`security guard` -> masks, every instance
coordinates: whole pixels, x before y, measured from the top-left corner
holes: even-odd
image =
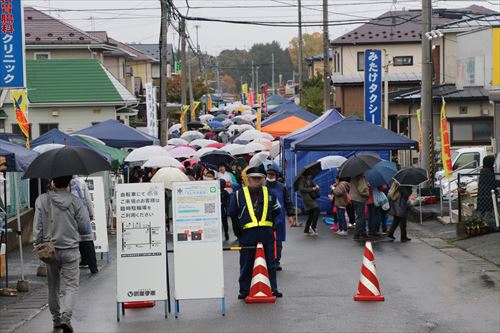
[[[268,189],[264,184],[266,173],[264,168],[261,166],[249,168],[247,172],[248,180],[248,186],[238,191],[232,196],[229,210],[229,214],[232,219],[234,231],[239,240],[240,246],[256,246],[259,241],[263,243],[267,266],[273,295],[277,297],[283,297],[277,288],[276,273],[276,265],[274,257],[274,232],[275,226],[274,219],[280,212],[280,204],[276,198]],[[255,256],[255,249],[244,249],[240,251],[240,273],[239,282],[240,288],[238,298],[243,300],[249,293]]]

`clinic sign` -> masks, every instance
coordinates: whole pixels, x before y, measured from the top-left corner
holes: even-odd
[[[0,87],[5,88],[21,88],[26,87],[25,76],[24,32],[23,9],[21,0],[1,0],[1,32],[0,75]]]
[[[365,66],[364,89],[365,120],[377,125],[381,125],[382,105],[382,63],[381,65],[382,54],[381,50],[373,50],[367,49],[365,52]]]

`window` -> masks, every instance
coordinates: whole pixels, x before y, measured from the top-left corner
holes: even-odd
[[[12,124],[12,133],[14,134],[18,134],[23,136],[24,138],[24,135],[20,128],[18,124]],[[31,123],[29,129],[29,135],[31,139],[32,137],[32,130]]]
[[[467,114],[468,112],[468,107],[466,106],[460,106],[459,109],[459,114]]]
[[[491,138],[493,135],[493,118],[475,118],[465,119],[461,119],[450,119],[451,129],[451,141],[452,145],[491,144]]]
[[[38,135],[42,135],[49,131],[53,129],[58,129],[58,124],[56,123],[46,123],[44,124],[39,124],[39,128],[40,134]]]
[[[37,60],[46,60],[50,59],[50,53],[48,52],[35,52],[34,55],[34,59]]]
[[[0,132],[5,132],[5,119],[0,119]]]
[[[478,153],[472,152],[470,153],[465,153],[460,155],[456,161],[453,166],[453,170],[462,169],[460,168],[467,169],[473,169],[478,167],[480,163],[480,154]]]
[[[393,62],[394,66],[412,66],[413,64],[413,56],[395,56],[397,57],[393,57]]]
[[[364,71],[365,65],[365,53],[363,52],[357,52],[357,70],[360,71]]]

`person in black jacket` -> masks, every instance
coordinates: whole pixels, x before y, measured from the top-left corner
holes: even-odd
[[[480,172],[478,183],[477,207],[476,209],[478,213],[484,216],[492,216],[494,211],[491,190],[498,192],[498,188],[500,188],[500,181],[496,180],[494,171],[495,155],[488,155],[483,158],[483,167]]]
[[[406,242],[412,240],[407,237],[406,227],[408,207],[408,199],[412,192],[411,187],[405,186],[399,186],[395,183],[391,186],[396,186],[397,188],[394,195],[389,198],[391,208],[390,212],[393,216],[393,222],[387,235],[390,239],[395,240],[394,233],[397,227],[400,226],[400,236],[401,242]]]

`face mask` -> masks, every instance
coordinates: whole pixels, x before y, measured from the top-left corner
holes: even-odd
[[[274,182],[277,180],[275,179],[271,179],[267,178],[267,182]]]
[[[203,179],[206,180],[214,180],[214,178],[205,176],[203,176]]]

